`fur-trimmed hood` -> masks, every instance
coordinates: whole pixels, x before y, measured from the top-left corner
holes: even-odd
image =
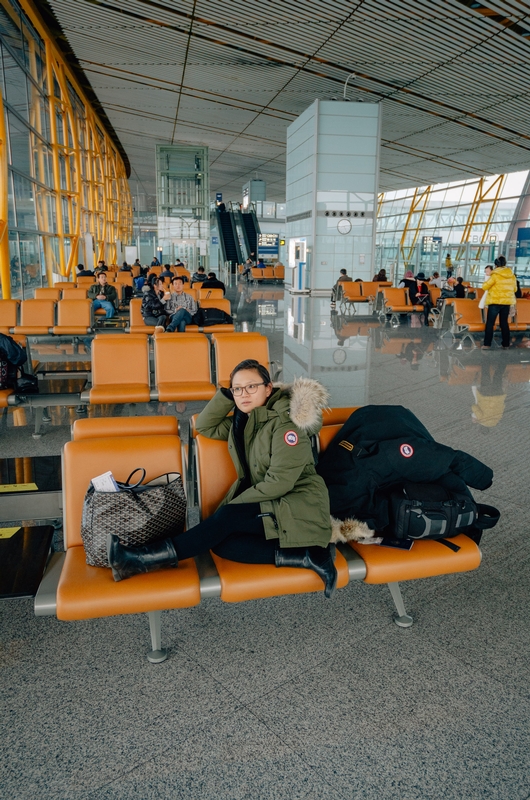
[[[328,406],[329,394],[326,388],[316,380],[304,377],[294,378],[293,384],[281,384],[274,388],[281,390],[282,394],[289,402],[289,416],[293,423],[310,435],[319,431],[322,426],[322,411]],[[270,397],[275,399],[276,392]],[[276,398],[274,405],[278,402]]]

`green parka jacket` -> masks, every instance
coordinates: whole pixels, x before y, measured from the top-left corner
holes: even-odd
[[[328,491],[322,478],[316,474],[309,435],[319,432],[322,425],[322,409],[327,405],[328,393],[322,385],[311,379],[299,378],[290,386],[275,389],[265,405],[251,410],[244,431],[245,450],[250,474],[251,486],[234,498],[245,472],[238,455],[232,430],[232,419],[227,415],[233,410],[234,402],[219,391],[198,416],[196,427],[199,433],[209,438],[227,440],[230,454],[235,466],[238,477],[221,503],[260,503],[261,512],[270,515],[263,518],[266,539],[278,538],[280,546],[287,547],[319,545],[325,547],[331,540],[331,528]]]

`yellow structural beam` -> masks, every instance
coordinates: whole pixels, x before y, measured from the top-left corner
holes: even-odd
[[[423,222],[428,205],[432,190],[432,184],[422,189],[416,188],[411,203],[400,241],[400,253],[405,265],[408,266],[411,260]],[[405,244],[408,234],[412,234],[412,241],[406,246]]]
[[[92,108],[83,91],[30,0],[19,0],[21,7],[44,42],[46,67],[45,101],[34,87],[29,96],[30,120],[33,128],[43,135],[39,103],[47,102],[49,111],[51,162],[54,184],[48,188],[43,187],[48,145],[31,133],[33,176],[37,181],[35,203],[38,229],[42,236],[48,283],[52,283],[54,272],[63,277],[70,276],[78,260],[80,240],[89,233],[94,244],[94,254],[87,254],[87,266],[92,267],[98,259],[108,258],[115,263],[117,256],[116,240],[126,244],[132,239],[132,202],[124,163],[101,121]],[[10,297],[10,266],[7,227],[7,188],[8,160],[3,110],[0,96],[0,273],[3,297]],[[34,78],[38,78],[33,36],[30,30],[23,32],[29,44],[29,69]]]
[[[5,119],[2,95],[0,90],[0,281],[3,299],[9,299],[11,295],[10,268],[8,230],[8,165],[7,138],[5,126]]]
[[[465,246],[470,240],[474,227],[480,227],[482,230],[480,241],[475,257],[476,264],[471,266],[471,272],[474,273],[480,260],[481,249],[489,246],[487,240],[498,204],[502,194],[506,179],[506,175],[503,174],[496,177],[490,185],[486,187],[486,178],[481,177],[478,183],[474,199],[471,205],[467,220],[462,234],[461,241],[456,257],[457,262],[462,258],[465,252]],[[484,222],[477,223],[477,217],[480,210],[487,203],[491,204],[487,220]]]

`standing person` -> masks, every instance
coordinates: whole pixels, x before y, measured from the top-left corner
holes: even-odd
[[[109,534],[107,548],[114,579],[120,581],[133,575],[178,565],[179,561],[209,550],[224,558],[244,563],[258,563],[312,569],[323,579],[326,597],[332,597],[337,583],[337,572],[334,565],[335,547],[330,545],[331,533],[328,492],[323,480],[316,473],[310,438],[322,426],[322,411],[328,400],[327,391],[316,380],[297,378],[291,388],[274,388],[268,370],[256,360],[248,359],[237,365],[231,374],[230,389],[220,389],[197,418],[196,431],[209,438],[226,441],[238,476],[215,514],[185,532],[138,548],[123,547],[116,535]]]
[[[223,296],[226,292],[225,284],[217,279],[215,272],[208,272],[207,280],[202,283],[202,288],[221,288],[223,291]]]
[[[488,293],[485,302],[487,310],[487,315],[484,342],[481,350],[490,350],[492,342],[495,323],[498,316],[501,332],[503,349],[508,349],[510,345],[509,315],[510,307],[516,303],[515,293],[517,288],[516,278],[513,272],[506,264],[506,260],[503,255],[495,259],[495,267],[491,274],[482,287]]]
[[[192,324],[193,320],[192,318],[197,310],[197,303],[191,295],[184,292],[184,281],[182,277],[178,276],[172,279],[173,294],[165,301],[165,308],[166,312],[170,317],[170,321],[166,328],[166,332],[185,332],[187,325]]]
[[[147,289],[143,295],[142,300],[141,313],[145,324],[149,326],[155,326],[155,331],[164,331],[167,317],[164,299],[164,282],[155,275],[151,275],[146,285]]]
[[[103,271],[98,274],[97,279],[97,283],[91,286],[88,290],[88,299],[93,300],[93,309],[95,311],[101,308],[105,311],[106,318],[109,319],[115,316],[117,296],[116,289],[107,283],[107,274]]]
[[[452,277],[453,271],[453,266],[451,257],[450,253],[447,253],[445,260],[446,275],[446,279]]]

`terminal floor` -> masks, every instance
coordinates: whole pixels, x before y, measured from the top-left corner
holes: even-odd
[[[193,800],[254,798],[404,800],[470,799],[524,800],[530,797],[529,652],[528,454],[530,450],[530,350],[525,339],[508,352],[459,349],[430,329],[369,329],[357,319],[336,338],[337,320],[330,319],[328,300],[303,300],[301,307],[286,296],[276,318],[247,319],[251,328],[267,324],[273,358],[283,363],[283,379],[308,372],[330,387],[333,406],[351,403],[402,404],[418,415],[439,442],[471,452],[495,469],[494,485],[481,499],[501,508],[501,522],[482,539],[483,565],[472,573],[403,584],[404,603],[416,622],[409,630],[398,629],[392,621],[392,602],[387,588],[353,583],[327,602],[322,594],[280,598],[231,606],[212,599],[193,609],[163,613],[162,630],[171,657],[158,667],[147,663],[148,619],[139,615],[75,623],[33,617],[31,600],[0,602],[2,683],[0,784],[4,798],[75,800],[178,798]],[[15,422],[12,411],[1,423],[2,455],[58,455],[76,410],[53,409],[43,438],[32,440],[31,413]],[[502,408],[488,428],[472,420],[473,385],[479,388],[498,369],[502,377]],[[177,413],[174,406],[152,406],[137,413]],[[92,413],[128,413],[126,406],[88,411]],[[190,403],[180,420],[203,406]]]

